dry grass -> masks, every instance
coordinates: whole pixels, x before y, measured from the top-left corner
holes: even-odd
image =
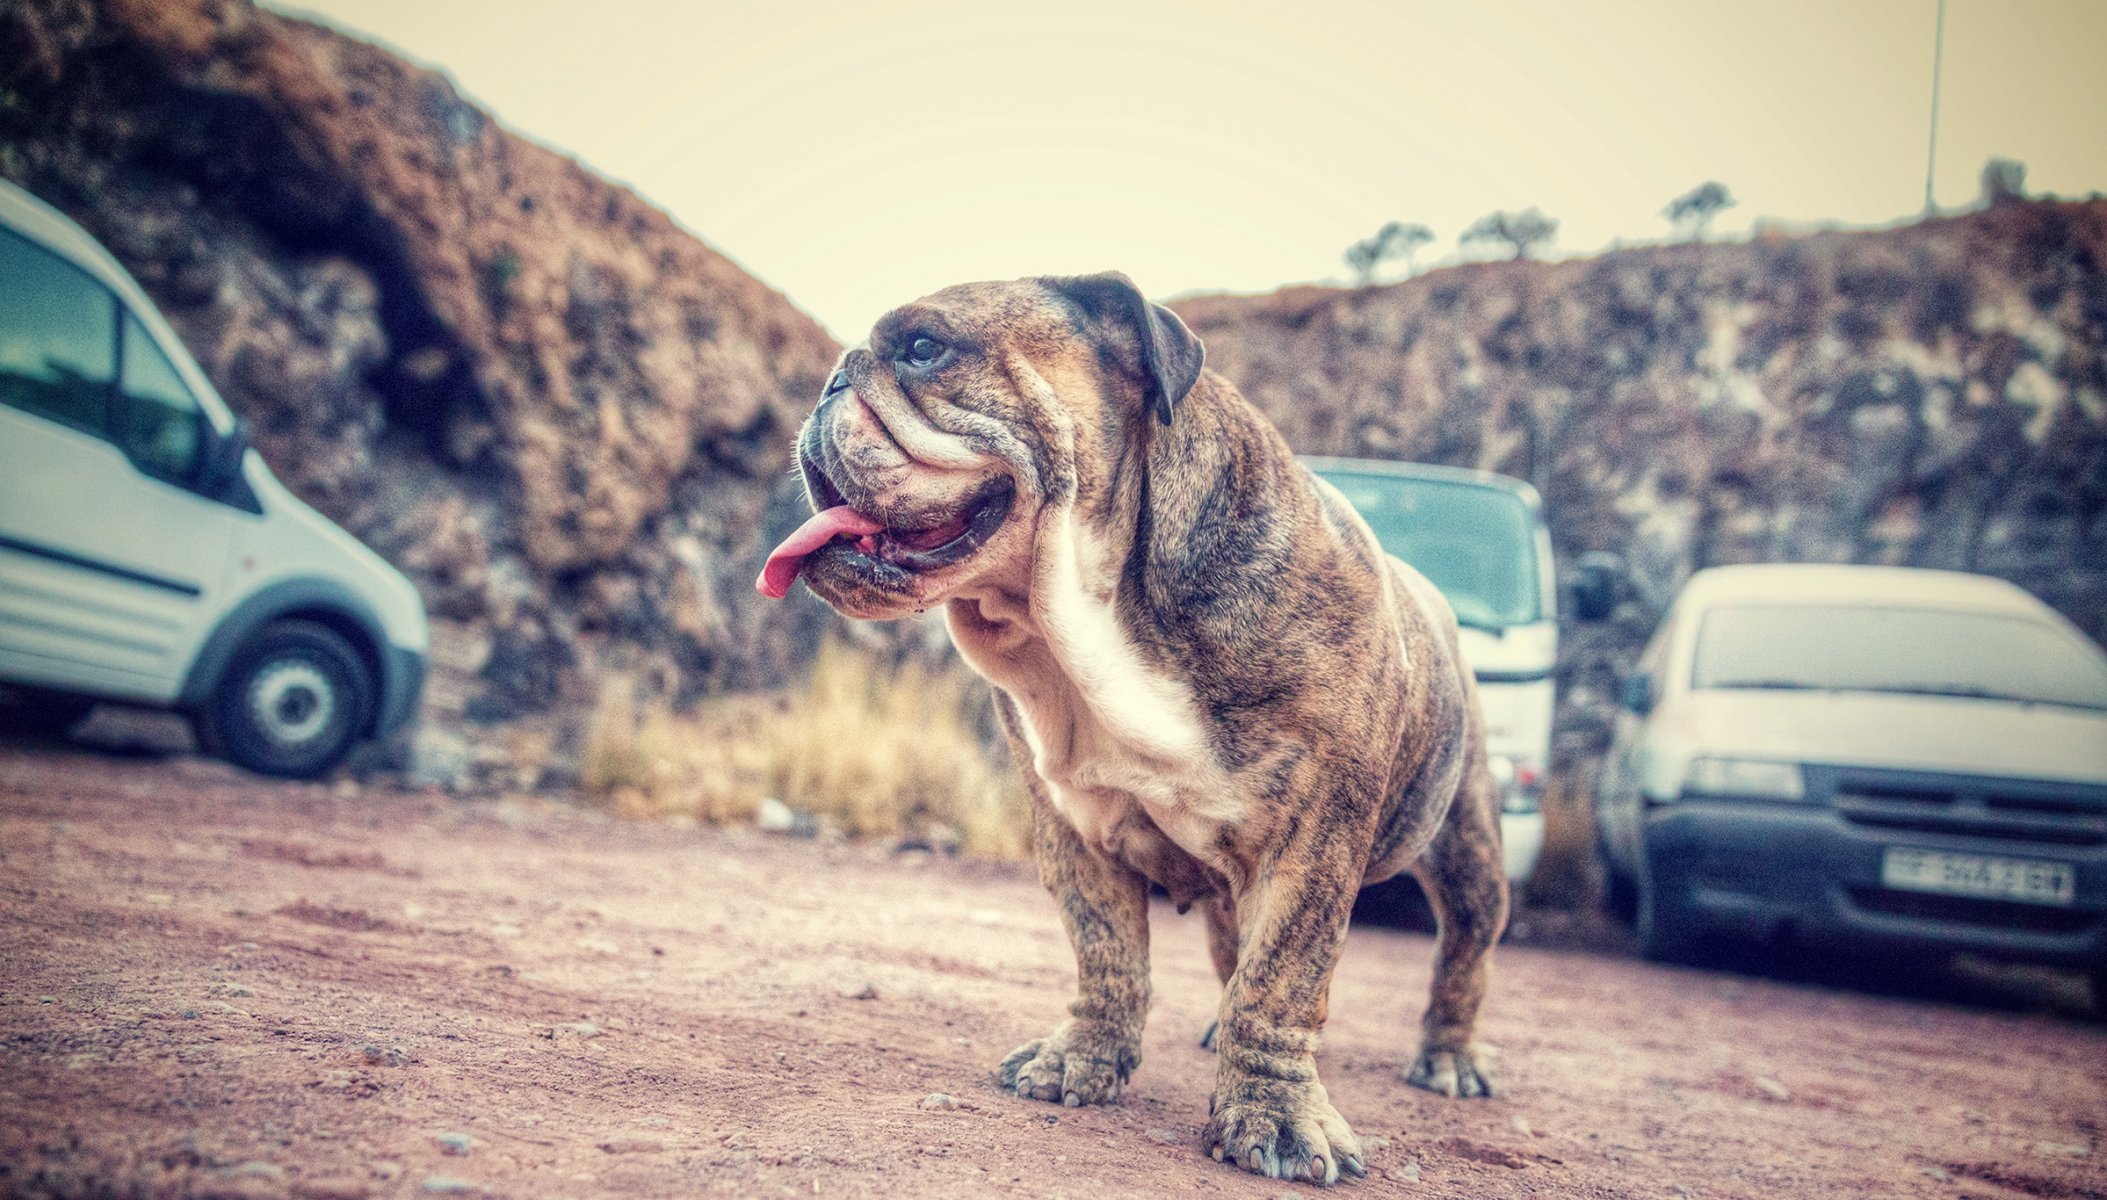
[[[615,681],[602,694],[581,760],[581,786],[627,816],[689,816],[711,824],[751,820],[762,797],[772,796],[852,836],[923,839],[984,857],[1022,858],[1028,847],[1028,804],[1011,768],[991,756],[977,727],[986,703],[984,685],[958,664],[886,666],[867,653],[829,641],[803,685],[784,696],[720,698],[686,717],[659,710],[639,712],[627,681]]]
[[[637,705],[629,680],[611,680],[595,710],[580,764],[581,788],[623,815],[640,818],[686,817],[713,824],[750,822],[762,797],[772,796],[850,836],[925,840],[984,857],[1016,859],[1028,854],[1028,803],[1013,768],[987,746],[980,731],[986,686],[958,663],[886,665],[868,653],[831,640],[822,647],[805,682],[787,694],[720,697],[687,716]],[[1556,772],[1543,799],[1547,841],[1527,894],[1532,906],[1582,909],[1593,905],[1597,893],[1590,800],[1594,763]]]
[[[1589,762],[1555,772],[1541,801],[1545,822],[1545,841],[1539,863],[1527,886],[1527,899],[1534,905],[1553,908],[1582,909],[1594,906],[1599,892],[1594,853],[1594,833],[1591,800],[1596,763]]]

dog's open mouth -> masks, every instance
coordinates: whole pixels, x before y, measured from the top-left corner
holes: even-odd
[[[820,478],[823,508],[772,551],[755,586],[762,595],[777,599],[785,597],[811,555],[838,545],[841,552],[865,558],[873,568],[880,564],[909,574],[929,571],[961,561],[980,547],[1002,525],[1014,498],[1014,484],[1005,477],[994,480],[948,519],[920,528],[889,527],[848,506],[825,477]]]

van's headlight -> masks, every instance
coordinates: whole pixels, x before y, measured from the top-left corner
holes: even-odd
[[[1502,812],[1509,814],[1532,814],[1539,811],[1545,773],[1538,764],[1526,758],[1517,758],[1504,755],[1490,755],[1487,766],[1500,795]]]
[[[1712,757],[1700,757],[1691,762],[1686,774],[1683,793],[1686,797],[1708,797],[1799,802],[1807,798],[1803,774],[1797,763]]]

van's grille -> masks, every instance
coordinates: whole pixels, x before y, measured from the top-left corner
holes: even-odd
[[[1873,773],[1838,772],[1833,782],[1834,805],[1846,820],[1864,826],[1947,834],[2047,846],[2090,846],[2107,844],[2107,789],[2069,785],[1913,775],[1900,778]]]

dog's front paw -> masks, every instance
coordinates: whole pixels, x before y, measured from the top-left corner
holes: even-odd
[[[1013,1051],[998,1068],[999,1085],[1021,1097],[1060,1103],[1068,1107],[1114,1101],[1141,1060],[1137,1039],[1122,1036],[1100,1023],[1077,1019],[1064,1022],[1048,1037],[1030,1042]]]
[[[1229,1100],[1217,1095],[1212,1116],[1201,1143],[1216,1161],[1230,1162],[1273,1179],[1302,1180],[1326,1186],[1337,1181],[1342,1172],[1355,1177],[1365,1176],[1361,1147],[1347,1122],[1329,1102],[1324,1088],[1317,1083],[1280,1083],[1237,1088]]]
[[[1485,1067],[1479,1063],[1474,1049],[1444,1050],[1424,1048],[1408,1070],[1406,1080],[1410,1085],[1454,1098],[1490,1097],[1494,1095],[1494,1087]]]

